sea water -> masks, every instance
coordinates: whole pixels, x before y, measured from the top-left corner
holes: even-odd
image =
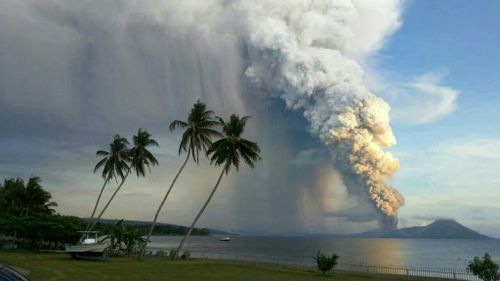
[[[436,239],[386,239],[364,238],[314,237],[276,237],[232,236],[230,242],[219,242],[220,237],[212,236],[192,236],[186,244],[185,249],[193,253],[221,254],[226,255],[245,256],[261,260],[283,259],[311,261],[318,251],[326,253],[334,253],[340,256],[339,263],[417,267],[452,269],[464,269],[469,261],[475,256],[483,256],[487,251],[495,261],[500,261],[500,240],[466,240]],[[148,249],[159,249],[168,250],[176,248],[182,237],[178,236],[165,236],[161,237],[152,237]]]

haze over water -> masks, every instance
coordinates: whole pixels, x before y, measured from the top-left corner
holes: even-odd
[[[355,263],[362,264],[436,268],[441,269],[464,269],[469,261],[475,256],[481,256],[486,252],[490,253],[494,260],[500,261],[500,240],[425,239],[381,239],[318,237],[272,237],[238,236],[231,237],[231,242],[220,242],[218,237],[204,236],[190,237],[186,250],[196,253],[215,253],[256,256],[264,260],[273,257],[289,258],[294,260],[302,259],[306,262],[313,262],[313,258],[318,250],[329,253],[337,253],[340,257],[339,263]],[[152,242],[148,248],[174,249],[182,237],[178,236],[168,236],[164,237],[153,237]]]

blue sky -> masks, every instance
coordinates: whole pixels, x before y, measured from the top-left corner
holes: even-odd
[[[410,124],[393,119],[393,128],[399,144],[392,151],[401,158],[401,170],[393,184],[406,196],[407,206],[401,209],[402,221],[418,217],[451,217],[491,234],[500,235],[500,227],[497,215],[500,211],[500,172],[500,81],[497,76],[500,65],[500,42],[498,20],[500,5],[499,1],[412,1],[407,3],[403,16],[403,26],[377,55],[377,66],[386,76],[403,82],[430,73],[440,78],[439,83],[453,89],[458,93],[453,110],[440,118],[421,124]],[[420,98],[419,93],[410,92],[417,103]],[[394,109],[398,109],[398,102],[391,102],[389,96],[389,101]]]

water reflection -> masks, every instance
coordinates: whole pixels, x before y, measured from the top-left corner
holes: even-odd
[[[465,268],[467,261],[486,252],[490,253],[494,260],[500,261],[500,240],[442,240],[420,239],[368,239],[321,237],[261,237],[233,236],[231,242],[220,242],[218,237],[191,237],[186,248],[193,252],[200,252],[245,255],[264,257],[279,256],[313,261],[311,260],[319,250],[329,253],[338,253],[341,263],[357,263],[377,265],[410,266],[417,266],[437,268]],[[171,249],[176,247],[182,237],[153,237],[152,241],[147,247],[151,248]]]

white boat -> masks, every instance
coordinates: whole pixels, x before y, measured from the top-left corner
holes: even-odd
[[[220,238],[220,241],[227,242],[231,241],[231,238],[227,236],[225,237]]]
[[[77,245],[65,245],[65,252],[70,254],[73,258],[78,259],[89,259],[106,260],[106,249],[110,246],[108,242],[106,242],[99,240],[98,231],[81,231],[82,237]]]

